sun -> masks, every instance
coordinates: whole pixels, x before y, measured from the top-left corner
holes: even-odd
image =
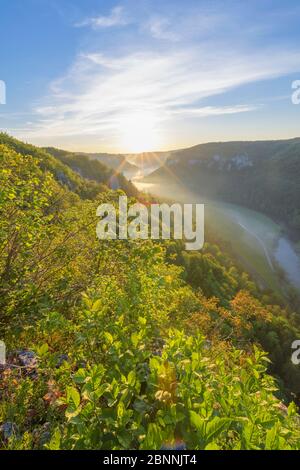
[[[122,117],[120,124],[120,147],[127,153],[138,153],[156,150],[160,148],[162,143],[161,134],[157,127],[159,119],[153,113],[145,112],[137,112]]]

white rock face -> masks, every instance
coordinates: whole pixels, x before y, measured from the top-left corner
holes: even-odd
[[[166,163],[170,167],[175,165],[180,164],[180,162],[184,163],[190,167],[208,169],[225,172],[235,171],[239,171],[248,168],[253,167],[254,163],[250,157],[246,153],[239,155],[234,155],[230,157],[217,154],[207,158],[196,158],[194,157],[187,160],[181,160],[181,157],[175,156],[169,157]]]
[[[188,161],[189,166],[199,166],[216,170],[221,171],[241,170],[248,167],[253,167],[253,163],[249,156],[245,154],[246,155],[236,155],[229,158],[218,155],[215,155],[209,160],[204,161],[200,159],[192,159]]]
[[[242,155],[238,156],[232,157],[231,161],[234,166],[236,166],[237,169],[242,169],[247,167],[251,167],[253,166],[253,162],[251,160],[248,156],[249,155]]]
[[[179,161],[180,161],[178,157],[176,158],[168,158],[168,160],[166,162],[167,166],[171,166],[179,163]]]

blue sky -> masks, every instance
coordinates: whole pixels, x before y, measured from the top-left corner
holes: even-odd
[[[75,150],[130,152],[173,149],[210,141],[272,139],[300,136],[300,107],[291,103],[292,81],[300,79],[300,1],[256,0],[249,1],[223,0],[128,0],[124,1],[90,0],[1,0],[0,15],[0,80],[5,81],[7,89],[7,105],[0,105],[0,128],[22,139],[40,145],[50,145]]]

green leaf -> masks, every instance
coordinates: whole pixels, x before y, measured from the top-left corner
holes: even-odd
[[[217,438],[223,431],[225,429],[230,426],[231,422],[231,420],[227,418],[223,418],[215,417],[212,420],[207,423],[206,430],[206,438],[209,443],[212,440]]]
[[[248,448],[249,448],[251,444],[251,440],[254,429],[254,424],[251,422],[250,422],[246,424],[243,429],[243,435],[242,433],[245,443],[245,447]]]
[[[203,436],[205,432],[205,420],[199,415],[195,412],[191,410],[190,413],[190,419],[191,423],[201,434]]]
[[[77,389],[73,387],[67,387],[67,403],[72,405],[73,404],[76,408],[79,406],[80,402],[80,395]]]
[[[136,375],[134,371],[130,371],[132,372],[129,372],[127,380],[129,385],[134,386],[136,381]]]
[[[61,433],[60,432],[57,428],[52,436],[50,441],[47,447],[50,450],[60,450],[61,437]]]
[[[152,357],[149,362],[150,369],[153,370],[158,370],[160,368],[161,364],[161,362],[159,358],[157,357]]]
[[[271,450],[275,448],[277,441],[277,437],[278,427],[276,423],[271,429],[267,431],[266,435],[265,448],[267,450]]]
[[[74,383],[80,384],[85,383],[86,379],[86,372],[85,370],[81,368],[74,374],[73,379],[76,382]]]
[[[139,341],[139,337],[138,333],[132,333],[131,337],[131,341],[134,347],[137,347]]]
[[[124,415],[125,411],[125,407],[123,403],[121,401],[118,405],[117,410],[117,415],[118,419],[122,419],[122,418]]]
[[[43,345],[37,348],[37,352],[38,356],[42,357],[46,355],[49,349],[48,345],[49,344],[45,343]]]
[[[101,299],[96,300],[94,303],[93,303],[91,311],[94,312],[100,311],[99,310],[100,306],[101,308],[101,303],[102,303]]]
[[[114,340],[113,336],[108,332],[104,332],[104,336],[106,340],[109,344],[112,344]]]
[[[220,447],[214,442],[210,442],[212,443],[207,444],[205,448],[205,450],[220,450]]]

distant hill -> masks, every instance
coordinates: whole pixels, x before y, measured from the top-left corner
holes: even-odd
[[[187,149],[173,152],[166,162],[165,166],[155,171],[146,178],[148,182],[164,183],[172,180],[172,175],[180,180],[183,185],[205,197],[213,198],[246,206],[263,212],[284,223],[300,238],[300,138],[286,140],[272,141],[209,143],[203,144]]]
[[[141,169],[146,174],[162,166],[171,155],[171,152],[142,152],[144,153],[132,154],[118,154],[96,153],[82,153],[90,158],[97,160],[115,170],[124,174],[128,178],[133,178]]]
[[[168,151],[170,152],[145,152],[137,154],[128,154],[126,155],[128,160],[140,168],[158,168],[163,165],[168,158],[172,155],[172,152]]]
[[[172,152],[147,152],[135,154],[118,154],[100,153],[78,152],[72,152],[58,149],[51,147],[44,147],[46,151],[59,158],[61,158],[71,154],[75,155],[91,160],[95,160],[103,164],[107,167],[123,174],[128,179],[132,179],[137,176],[142,169],[142,173],[147,174],[155,170],[163,165],[167,159],[171,156]]]
[[[96,160],[104,164],[110,168],[122,173],[126,176],[130,177],[130,175],[134,175],[138,170],[137,166],[127,161],[126,156],[121,154],[94,153],[84,153],[83,155],[87,156],[91,159]]]

